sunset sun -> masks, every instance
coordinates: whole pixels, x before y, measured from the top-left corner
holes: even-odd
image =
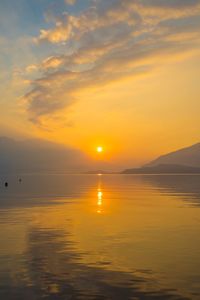
[[[102,146],[98,146],[96,149],[96,150],[98,153],[102,153],[104,149],[103,148]]]

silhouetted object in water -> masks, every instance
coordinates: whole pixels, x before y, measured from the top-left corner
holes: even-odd
[[[8,182],[5,182],[5,187],[8,187]]]
[[[22,179],[20,177],[19,180],[20,184],[22,181]]]

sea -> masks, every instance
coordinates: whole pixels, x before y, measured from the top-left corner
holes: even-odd
[[[117,174],[107,175],[95,174],[91,175],[79,174],[25,174],[20,176],[14,175],[0,175],[0,300],[36,300],[40,299],[55,300],[59,299],[110,300],[177,299],[200,299],[200,175],[121,175]],[[4,186],[7,181],[9,186]]]

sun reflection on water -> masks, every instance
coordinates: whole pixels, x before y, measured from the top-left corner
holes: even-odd
[[[99,213],[99,214],[103,212],[102,208],[103,202],[103,194],[101,186],[101,180],[100,180],[98,185],[97,194],[97,204],[98,208],[97,213]]]

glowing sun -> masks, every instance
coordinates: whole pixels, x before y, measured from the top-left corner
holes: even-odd
[[[102,146],[98,146],[96,149],[97,152],[99,153],[103,152],[103,147]]]

